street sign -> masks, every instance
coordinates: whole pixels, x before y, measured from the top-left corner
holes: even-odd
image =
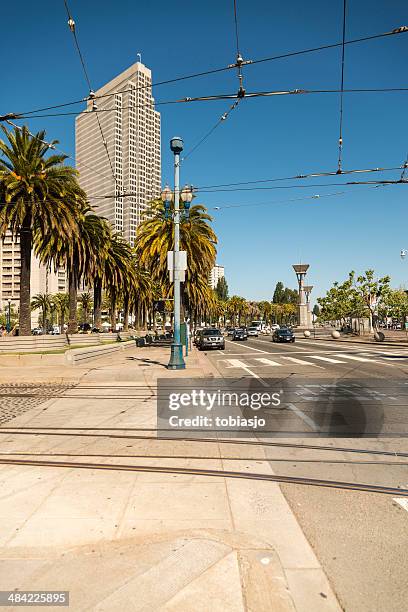
[[[172,251],[168,251],[167,256],[168,271],[176,270],[185,271],[187,268],[187,251],[179,251],[175,253]]]

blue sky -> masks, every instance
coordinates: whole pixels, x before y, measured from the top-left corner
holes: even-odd
[[[291,265],[300,261],[311,264],[307,283],[315,285],[314,298],[324,293],[335,280],[343,280],[352,268],[358,272],[373,267],[379,275],[391,274],[394,286],[407,285],[408,263],[399,259],[400,248],[408,248],[406,205],[408,192],[406,184],[380,188],[330,186],[325,183],[342,183],[344,178],[309,180],[325,187],[202,193],[197,199],[209,207],[242,204],[251,205],[212,211],[219,242],[218,262],[224,265],[231,293],[238,293],[249,299],[270,299],[278,279],[290,286],[296,285]],[[89,2],[70,0],[70,6],[94,90],[134,62],[139,51],[157,81],[227,65],[235,61],[232,0],[134,2],[129,0]],[[337,170],[338,94],[245,99],[221,126],[182,164],[180,181],[198,186],[290,176],[302,173]],[[88,92],[68,27],[63,0],[24,1],[8,6],[0,27],[3,62],[0,113],[24,111],[86,97]],[[245,59],[254,59],[341,41],[342,0],[293,0],[289,3],[266,0],[237,0],[241,51]],[[344,95],[344,169],[401,166],[407,154],[407,92]],[[247,67],[244,74],[246,91],[339,88],[340,79],[340,48]],[[345,88],[406,87],[407,34],[346,46],[345,63]],[[162,116],[162,181],[171,180],[172,172],[168,142],[172,135],[182,135],[187,150],[196,144],[230,105],[225,101],[159,106]],[[380,33],[408,24],[408,8],[405,0],[361,0],[349,3],[346,39]],[[237,88],[237,76],[231,71],[157,87],[154,91],[156,102],[191,96],[234,92]],[[29,120],[30,130],[46,129],[48,139],[58,138],[62,149],[74,154],[74,117],[48,118]],[[345,195],[291,202],[282,200],[341,192]],[[396,178],[399,172],[391,172],[373,177]],[[290,181],[269,186],[301,184]]]

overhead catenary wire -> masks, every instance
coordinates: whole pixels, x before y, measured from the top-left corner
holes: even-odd
[[[279,90],[256,92],[246,92],[244,98],[250,98],[300,95],[323,94],[333,94],[340,93],[341,89],[316,89],[312,90],[306,89],[294,89],[290,90]],[[80,116],[88,114],[96,114],[110,112],[115,112],[116,108],[106,109],[94,109],[78,112],[68,112],[33,115],[16,114],[12,113],[0,115],[0,121],[28,119],[33,119],[49,117]],[[171,100],[155,102],[155,106],[199,102],[207,102],[240,99],[243,97],[235,93],[228,93],[224,94],[220,94],[192,97],[187,97]],[[408,92],[408,87],[396,87],[388,88],[354,88],[344,89],[342,93],[379,93]],[[131,105],[122,109],[133,109],[151,106],[151,103],[139,105]],[[92,100],[96,99],[93,95]]]
[[[341,173],[342,165],[343,139],[343,111],[344,89],[344,71],[345,49],[346,16],[347,6],[347,0],[343,0],[343,17],[342,40],[341,63],[340,107],[339,110],[339,129],[338,152],[338,172]]]
[[[78,53],[86,81],[89,88],[89,99],[93,100],[95,97],[83,56],[80,47],[76,31],[76,25],[71,15],[68,5],[67,0],[63,0],[68,17],[68,26],[73,36],[75,45]],[[123,190],[117,179],[112,162],[109,152],[107,142],[104,134],[99,116],[97,114],[96,118],[103,145],[105,150],[117,192],[121,193]],[[95,109],[95,103],[92,101],[92,108]]]
[[[136,91],[145,89],[148,87],[155,87],[187,80],[231,70],[236,68],[235,64],[199,72],[156,82],[150,85],[141,85],[136,88]],[[261,63],[288,58],[342,46],[342,42],[320,46],[282,54],[248,61],[248,65],[255,65]],[[88,96],[77,100],[58,104],[22,112],[14,112],[8,114],[10,119],[15,119],[20,116],[24,116],[48,110],[51,110],[71,105],[76,105],[84,102],[88,100]],[[408,26],[401,26],[390,31],[383,33],[367,36],[345,41],[344,45],[349,45],[400,34],[408,32]],[[112,92],[107,94],[95,95],[95,100],[115,95],[120,92]],[[120,94],[129,91],[135,91],[135,87],[130,90],[121,90]]]
[[[223,122],[225,122],[231,112],[239,105],[240,99],[238,99],[230,106],[226,112],[224,112],[212,128],[192,147],[180,161],[184,161],[190,157],[211,135]]]
[[[61,149],[55,146],[54,144],[41,139],[39,137],[28,130],[28,134],[33,138],[37,139],[44,144],[48,145],[49,148],[56,151],[75,162],[76,162],[75,158]],[[88,169],[93,171],[103,177],[107,179],[107,175],[82,161],[82,165]],[[21,132],[22,127],[16,124],[9,120],[5,122]]]

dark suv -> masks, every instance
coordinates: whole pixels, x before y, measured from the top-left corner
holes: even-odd
[[[286,328],[282,328],[278,330],[273,331],[272,340],[274,342],[290,342],[294,343],[295,341],[295,337],[293,333],[290,329]]]
[[[196,339],[196,345],[199,350],[203,350],[213,348],[225,350],[225,340],[220,330],[215,328],[209,328],[200,330]]]

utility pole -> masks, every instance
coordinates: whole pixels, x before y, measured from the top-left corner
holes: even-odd
[[[180,218],[179,199],[180,191],[179,176],[180,154],[183,149],[183,140],[179,137],[173,137],[170,142],[170,148],[174,155],[174,240],[173,263],[174,295],[174,333],[173,342],[171,346],[171,354],[168,369],[176,370],[185,369],[185,365],[180,333],[180,283],[181,274],[185,275],[180,269],[179,253],[180,241]]]

